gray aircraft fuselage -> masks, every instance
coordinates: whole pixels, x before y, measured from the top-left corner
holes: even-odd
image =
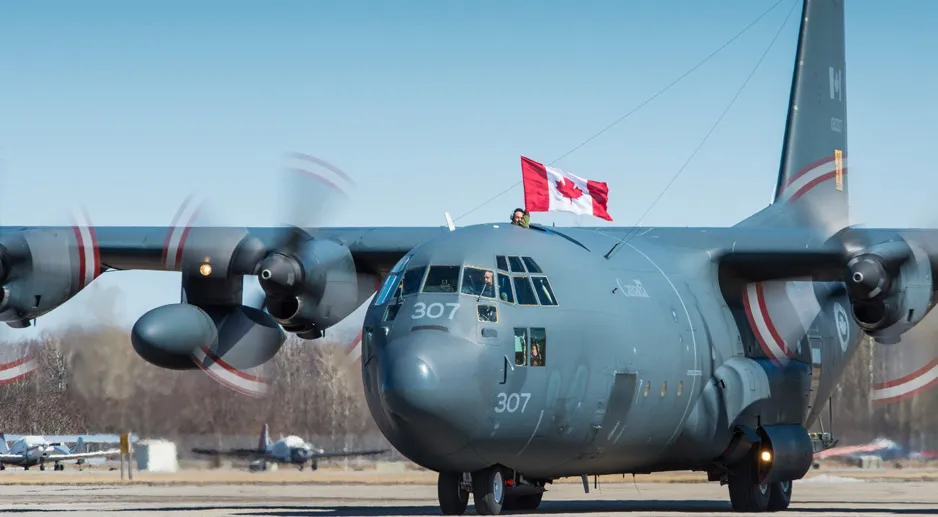
[[[808,244],[810,235],[796,230],[673,228],[642,229],[606,259],[605,255],[630,229],[528,229],[505,223],[463,227],[430,240],[410,251],[405,271],[437,265],[483,268],[508,277],[547,277],[557,305],[520,305],[516,290],[512,302],[456,292],[402,292],[382,300],[379,293],[364,319],[362,373],[369,407],[379,427],[397,449],[417,463],[438,471],[473,471],[496,463],[538,479],[577,475],[703,468],[727,447],[737,415],[720,414],[747,407],[752,411],[752,426],[799,422],[810,428],[836,384],[845,363],[862,337],[852,319],[847,346],[833,346],[839,337],[831,309],[836,302],[849,308],[847,298],[831,298],[815,321],[808,338],[828,357],[814,357],[806,345],[783,370],[775,367],[737,322],[746,315],[725,303],[716,267],[708,250],[748,239],[753,246]],[[545,364],[537,367],[516,362],[515,329],[523,329],[530,344],[532,330],[546,337]],[[499,271],[495,257],[500,256],[533,258],[542,273]],[[498,321],[480,321],[478,306],[494,306]],[[717,401],[723,399],[739,401],[736,407]]]

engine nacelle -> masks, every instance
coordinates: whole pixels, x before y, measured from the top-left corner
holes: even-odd
[[[192,356],[199,349],[210,352],[235,368],[244,370],[263,364],[275,356],[285,342],[285,334],[267,313],[254,308],[241,305],[212,306],[203,308],[183,302],[161,306],[149,311],[139,318],[133,327],[131,336],[134,349],[146,361],[163,368],[181,370],[198,368]]]
[[[927,252],[912,242],[901,240],[879,244],[853,257],[847,264],[846,280],[852,304],[854,318],[864,331],[883,342],[897,342],[901,335],[913,327],[925,317],[932,307],[934,291],[931,263]]]
[[[310,239],[302,244],[293,258],[276,253],[267,258],[259,269],[258,278],[268,295],[267,310],[284,329],[305,338],[314,339],[322,336],[324,330],[336,324],[356,310],[365,299],[361,294],[356,268],[350,249],[334,241]],[[300,295],[278,295],[278,289],[288,288],[295,282],[300,283]]]
[[[100,257],[94,245],[93,237],[89,229],[57,228],[28,229],[15,233],[0,234],[0,320],[15,328],[28,327],[30,321],[43,315],[62,305],[94,280],[100,272]]]

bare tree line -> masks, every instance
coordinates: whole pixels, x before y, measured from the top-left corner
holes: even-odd
[[[328,439],[329,445],[376,446],[374,437],[379,436],[365,404],[359,366],[346,364],[343,348],[336,343],[304,342],[291,338],[272,362],[269,396],[255,399],[218,385],[201,370],[169,371],[149,364],[137,356],[130,343],[128,329],[116,325],[93,328],[74,327],[27,342],[41,362],[37,371],[25,380],[0,387],[0,430],[9,433],[71,434],[82,433],[118,433],[130,430],[140,435],[176,439],[183,436],[202,436],[204,440],[222,443],[226,436],[256,436],[263,423],[268,423],[274,434],[281,432]],[[927,390],[902,402],[876,406],[868,400],[874,366],[871,342],[865,340],[832,399],[833,426],[824,412],[825,430],[832,430],[842,443],[862,443],[883,435],[912,448],[938,448],[938,389]]]

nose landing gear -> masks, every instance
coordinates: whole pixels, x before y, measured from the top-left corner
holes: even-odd
[[[532,511],[537,509],[542,499],[544,488],[542,483],[526,480],[519,474],[510,475],[510,479],[505,479],[505,472],[513,472],[496,465],[471,473],[462,473],[440,472],[438,479],[438,495],[440,507],[444,515],[462,515],[467,508],[470,492],[473,496],[476,513],[480,515],[498,515],[504,510],[523,510]]]

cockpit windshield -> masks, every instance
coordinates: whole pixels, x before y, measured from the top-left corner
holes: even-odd
[[[411,256],[404,257],[392,268],[375,298],[374,305],[382,305],[389,302],[395,303],[403,297],[418,293],[457,293],[487,299],[497,299],[505,303],[526,306],[557,306],[558,302],[546,274],[533,258],[525,256],[495,256],[495,270],[475,265],[463,266],[448,264],[410,265]]]
[[[422,292],[429,293],[456,293],[459,280],[460,266],[447,266],[435,265],[430,267]]]
[[[495,298],[495,291],[494,272],[490,270],[467,266],[464,271],[461,293],[488,298]]]

